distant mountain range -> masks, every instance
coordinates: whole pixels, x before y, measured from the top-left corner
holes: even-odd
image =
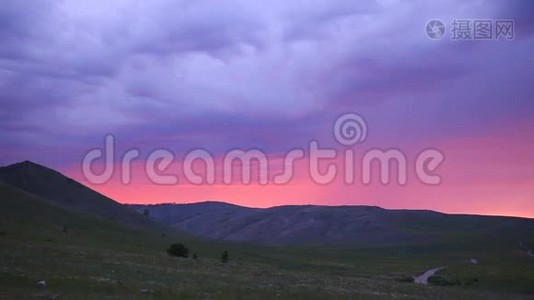
[[[281,206],[263,209],[244,207],[221,202],[203,202],[187,204],[131,205],[141,213],[147,213],[153,220],[204,239],[269,244],[304,245],[314,244],[365,245],[406,244],[441,242],[445,240],[475,237],[498,237],[514,235],[517,239],[534,235],[534,220],[521,218],[467,215],[450,215],[431,211],[415,210],[389,210],[371,206],[329,206],[299,205]]]
[[[203,239],[268,244],[301,245],[319,244],[342,245],[381,245],[427,243],[449,241],[474,237],[494,238],[505,237],[518,240],[534,236],[534,220],[525,218],[461,215],[449,215],[431,211],[403,210],[388,210],[371,206],[318,206],[312,205],[282,206],[263,209],[243,207],[221,202],[208,202],[189,204],[123,205],[53,170],[31,162],[27,161],[0,168],[0,188],[2,192],[4,204],[13,199],[8,199],[15,189],[35,196],[48,204],[67,210],[83,212],[97,217],[138,228],[171,228]]]

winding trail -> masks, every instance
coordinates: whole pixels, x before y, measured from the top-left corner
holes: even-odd
[[[428,279],[432,276],[433,276],[439,271],[445,268],[446,267],[439,267],[437,268],[436,268],[428,270],[421,275],[419,276],[414,276],[414,283],[419,284],[424,284],[424,285],[428,284]]]

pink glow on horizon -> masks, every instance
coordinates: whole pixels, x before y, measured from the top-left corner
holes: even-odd
[[[105,185],[92,185],[85,181],[78,168],[67,169],[66,174],[111,198],[123,203],[137,203],[150,204],[171,202],[182,203],[198,202],[211,200],[227,202],[250,207],[267,207],[292,204],[343,205],[374,205],[391,209],[428,209],[448,213],[456,213],[517,216],[534,218],[534,172],[531,166],[534,165],[534,155],[528,149],[534,149],[534,138],[525,131],[516,127],[497,132],[493,131],[481,137],[459,137],[434,142],[432,146],[442,150],[447,159],[438,170],[444,182],[438,186],[427,186],[417,181],[411,171],[408,176],[409,180],[407,186],[400,186],[394,183],[384,187],[375,181],[367,187],[360,182],[360,176],[356,170],[356,182],[352,185],[345,185],[341,179],[327,185],[314,184],[307,176],[305,161],[300,161],[295,165],[296,178],[286,185],[267,184],[263,186],[253,182],[249,185],[238,184],[224,185],[218,179],[214,185],[199,185],[187,184],[182,178],[177,186],[158,186],[148,181],[146,177],[135,175],[142,174],[143,162],[137,162],[133,167],[134,179],[131,185],[123,186],[116,176]],[[413,154],[407,153],[409,167],[413,166]],[[281,160],[275,159],[272,167],[276,169]],[[357,150],[357,160],[361,152]]]

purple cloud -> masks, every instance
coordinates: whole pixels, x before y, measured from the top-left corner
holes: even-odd
[[[528,119],[534,112],[532,83],[534,79],[532,52],[534,46],[533,5],[528,1],[475,2],[375,1],[277,1],[266,3],[259,1],[55,1],[40,0],[28,5],[20,1],[8,0],[0,6],[0,128],[2,163],[43,156],[36,150],[48,151],[51,163],[60,161],[52,153],[56,148],[70,149],[61,161],[66,163],[79,160],[84,151],[100,145],[104,135],[110,132],[125,140],[126,145],[146,148],[163,146],[185,151],[188,147],[204,147],[219,151],[235,147],[259,147],[273,152],[303,144],[311,138],[328,138],[333,121],[338,114],[347,111],[359,111],[367,117],[377,140],[394,138],[399,132],[416,141],[473,131],[512,119]],[[448,40],[434,41],[427,38],[424,31],[427,20],[442,19],[448,26],[454,18],[516,19],[517,38],[513,41],[492,41],[456,42]]]

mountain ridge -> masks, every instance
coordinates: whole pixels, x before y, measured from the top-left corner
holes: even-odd
[[[511,236],[521,239],[534,235],[534,219],[501,216],[457,215],[425,210],[390,210],[375,206],[350,205],[334,206],[308,205],[286,205],[267,208],[251,208],[219,201],[210,201],[187,204],[125,205],[117,202],[69,178],[54,170],[29,161],[18,163],[0,168],[0,181],[37,196],[49,203],[63,208],[90,213],[99,217],[140,228],[172,228],[176,230],[202,239],[274,245],[392,245],[445,241],[452,239],[467,239],[477,236],[483,236],[487,238]]]
[[[316,204],[297,204],[277,205],[265,207],[255,207],[237,204],[219,200],[204,200],[206,201],[190,202],[166,202],[145,204],[137,203],[124,203],[124,205],[135,207],[138,206],[150,207],[163,206],[184,206],[202,204],[219,204],[231,206],[248,209],[255,209],[260,210],[277,208],[282,207],[322,207],[326,208],[335,207],[345,208],[358,207],[376,208],[381,210],[405,212],[424,212],[435,213],[450,216],[463,216],[486,217],[510,218],[534,220],[534,217],[517,216],[509,215],[478,214],[476,213],[453,213],[445,212],[429,209],[397,208],[387,208],[375,205],[353,204],[334,205]]]
[[[502,216],[486,216],[459,214],[448,214],[427,210],[391,210],[373,206],[346,205],[340,206],[300,205],[289,205],[266,208],[249,208],[223,202],[208,201],[188,204],[173,204],[129,205],[140,212],[147,212],[153,220],[204,239],[267,244],[389,244],[439,240],[449,236],[488,235],[496,235],[511,231],[516,232],[521,235],[523,231],[534,234],[534,220],[526,218]]]

